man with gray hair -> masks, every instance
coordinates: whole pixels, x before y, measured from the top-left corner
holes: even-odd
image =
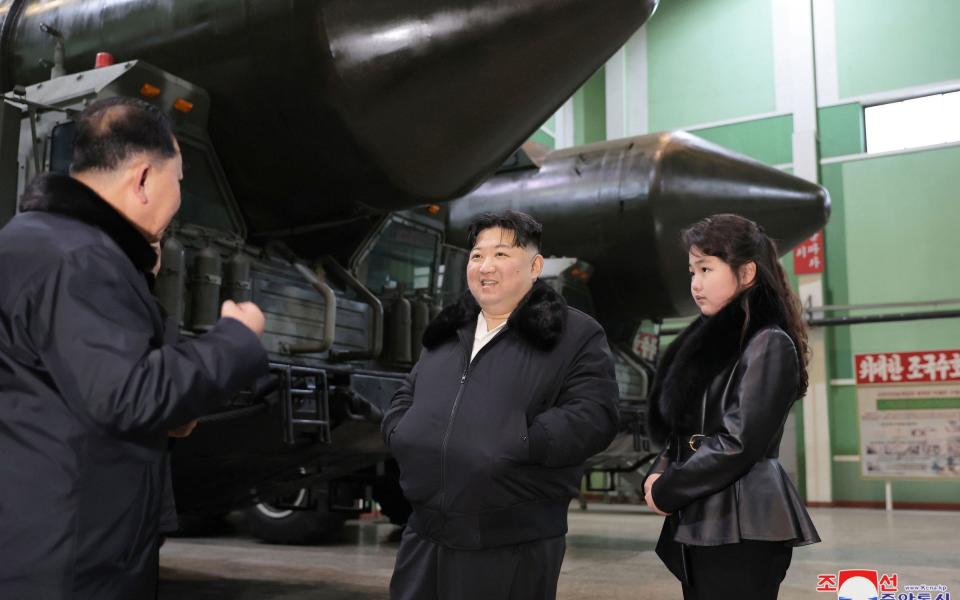
[[[554,600],[564,551],[568,504],[578,491],[586,459],[608,446],[617,432],[617,388],[612,357],[602,327],[589,316],[566,305],[562,297],[539,278],[545,261],[539,252],[542,228],[529,214],[509,211],[478,215],[469,228],[468,290],[459,303],[448,307],[428,326],[423,339],[424,352],[404,385],[398,390],[383,420],[382,432],[401,469],[401,487],[414,509],[399,550],[390,589],[391,600]]]
[[[168,342],[162,310],[150,291],[157,254],[150,244],[158,242],[180,205],[181,155],[168,118],[153,104],[118,96],[92,103],[77,120],[71,176],[49,173],[37,177],[23,194],[20,213],[0,231],[0,430],[0,598],[59,599],[151,598],[156,588],[160,520],[168,468],[167,439],[171,432],[188,433],[198,417],[214,411],[267,370],[266,352],[259,340],[265,317],[253,303],[224,303],[219,323],[208,333],[188,341]]]

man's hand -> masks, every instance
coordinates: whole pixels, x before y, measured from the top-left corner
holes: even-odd
[[[258,336],[262,336],[265,325],[265,317],[257,305],[252,302],[243,302],[238,304],[230,300],[228,300],[223,303],[221,310],[221,318],[232,318],[238,320],[252,331]]]
[[[661,475],[660,473],[655,473],[650,475],[649,475],[644,483],[644,498],[648,507],[656,513],[663,516],[669,516],[669,513],[665,513],[656,506],[653,499],[652,491],[652,487],[655,482]]]
[[[193,420],[193,421],[169,431],[168,432],[168,437],[180,438],[184,438],[190,435],[196,427],[198,423],[198,420]]]

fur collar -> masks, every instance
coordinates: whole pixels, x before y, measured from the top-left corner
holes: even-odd
[[[567,305],[563,297],[542,281],[538,280],[530,291],[511,314],[507,322],[507,327],[518,332],[521,338],[540,350],[551,350],[563,335],[567,313]],[[472,340],[477,317],[481,309],[468,289],[457,303],[446,307],[428,326],[423,337],[423,345],[429,349],[434,349],[456,335],[457,331],[466,327]]]
[[[700,405],[703,394],[716,378],[732,366],[755,333],[765,327],[776,325],[786,330],[786,317],[779,303],[763,288],[752,288],[733,300],[713,317],[699,317],[673,341],[661,357],[648,403],[648,431],[655,442],[662,445],[671,433],[692,433],[699,428]],[[748,301],[750,309],[750,321],[744,332],[746,314],[742,305]]]
[[[55,213],[76,219],[100,229],[110,236],[130,259],[136,268],[148,275],[156,263],[157,255],[143,236],[135,227],[93,190],[74,178],[60,174],[46,173],[35,178],[28,186],[21,201],[20,211],[24,212],[33,211]]]

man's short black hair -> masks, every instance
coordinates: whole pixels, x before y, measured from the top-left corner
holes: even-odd
[[[95,101],[81,113],[76,125],[71,171],[77,173],[93,170],[110,171],[117,169],[128,159],[139,154],[145,153],[159,159],[170,159],[176,155],[176,150],[172,125],[168,116],[156,106],[136,98],[118,96]]]
[[[510,210],[505,210],[500,212],[488,212],[477,215],[471,222],[468,228],[468,247],[472,248],[475,244],[478,234],[487,229],[498,227],[514,233],[514,246],[524,248],[531,246],[537,250],[541,249],[542,231],[542,225],[526,213]]]

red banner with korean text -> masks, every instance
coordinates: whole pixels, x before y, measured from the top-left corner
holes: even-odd
[[[659,352],[659,336],[651,333],[638,333],[635,338],[633,349],[638,356],[647,360],[655,361]]]
[[[857,384],[892,384],[917,383],[960,382],[960,350],[935,350],[930,351],[857,354],[853,357]]]
[[[796,247],[793,252],[794,262],[794,271],[797,275],[822,273],[824,269],[825,256],[822,231],[815,234]]]

